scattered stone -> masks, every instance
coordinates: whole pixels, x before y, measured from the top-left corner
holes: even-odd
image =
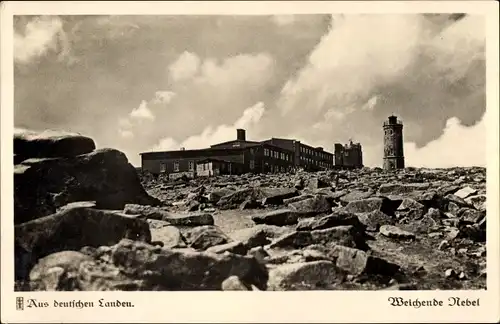
[[[371,256],[365,252],[357,249],[343,246],[335,246],[332,253],[337,256],[336,266],[341,269],[354,276],[358,276],[364,273],[367,274],[371,274],[391,276],[399,271],[399,266],[377,257]]]
[[[152,242],[161,242],[163,247],[168,248],[181,248],[186,247],[185,239],[178,228],[174,226],[167,222],[161,221],[152,220],[148,220],[149,225],[150,223],[151,239]]]
[[[342,212],[338,212],[331,215],[326,216],[319,219],[309,220],[302,222],[298,224],[296,229],[299,231],[310,230],[316,230],[339,226],[351,225],[360,229],[364,231],[365,227],[359,220],[358,217],[351,213]]]
[[[229,278],[225,279],[222,283],[222,290],[225,291],[246,291],[251,290],[244,284],[241,281],[237,276],[230,276]]]
[[[349,202],[345,208],[346,211],[354,213],[366,213],[374,211],[380,211],[385,213],[388,215],[393,215],[394,211],[388,198],[368,198],[367,199],[357,200]]]
[[[440,232],[431,232],[433,233],[429,233],[428,236],[430,238],[438,238],[442,236],[443,234]]]
[[[222,232],[218,227],[214,226],[207,225],[205,226],[195,227],[186,233],[185,236],[187,242],[189,246],[197,250],[205,250],[211,247],[222,244],[229,243],[230,239],[227,235]]]
[[[453,202],[455,204],[460,208],[465,207],[469,207],[469,204],[463,199],[453,194],[449,194],[444,197],[445,200],[449,202]]]
[[[355,190],[341,196],[339,200],[343,205],[347,205],[349,202],[354,201],[366,199],[373,195],[373,191],[359,191]]]
[[[454,193],[454,195],[462,199],[464,199],[477,193],[477,190],[472,188],[468,186],[467,186],[463,188]]]
[[[55,291],[60,290],[71,290],[73,284],[69,282],[64,282],[64,272],[77,272],[81,263],[85,261],[93,261],[92,257],[76,251],[63,251],[51,254],[39,260],[30,272],[29,276],[30,280],[36,284],[39,290]]]
[[[461,208],[457,214],[457,215],[460,219],[461,224],[462,223],[466,223],[473,224],[479,222],[482,218],[486,216],[486,211],[481,211],[469,208]]]
[[[252,248],[248,251],[248,255],[255,257],[255,259],[262,263],[266,262],[263,260],[269,255],[264,249],[262,246],[258,246],[253,248]]]
[[[213,191],[208,194],[207,197],[208,202],[212,203],[217,204],[219,200],[223,197],[227,195],[229,195],[234,192],[233,190],[225,188],[221,188]]]
[[[207,249],[206,248],[206,252],[215,253],[223,253],[227,251],[228,252],[236,254],[245,255],[246,255],[248,251],[248,247],[243,244],[242,242],[235,241],[227,243],[213,246]]]
[[[423,217],[423,216],[425,212],[425,206],[414,200],[409,198],[405,198],[397,209],[396,212],[396,216],[401,219],[402,218],[406,218],[412,220],[417,220]]]
[[[268,290],[297,290],[324,289],[330,286],[342,282],[345,275],[340,272],[332,262],[328,261],[315,261],[311,262],[307,262],[281,265],[270,270],[269,275]]]
[[[476,195],[467,197],[465,200],[465,202],[472,206],[476,209],[481,211],[486,210],[486,195],[482,194],[478,195]]]
[[[183,214],[170,214],[170,217],[163,219],[173,225],[180,226],[199,226],[214,225],[214,219],[212,215],[207,213],[199,212],[201,213]]]
[[[447,269],[445,272],[445,278],[452,279],[453,279],[457,278],[457,274],[458,275],[455,270],[451,269]]]
[[[357,248],[363,250],[367,250],[366,240],[363,234],[359,230],[352,226],[338,226],[336,227],[311,231],[296,231],[278,238],[269,246],[272,248],[302,248],[313,244],[328,245],[343,245],[349,247]]]
[[[358,217],[359,221],[367,227],[367,230],[374,231],[378,231],[381,225],[393,225],[395,221],[394,220],[393,218],[378,210],[376,210],[371,212],[366,213],[358,214]]]
[[[252,220],[257,224],[263,224],[281,226],[288,225],[292,225],[297,223],[299,215],[296,211],[289,209],[282,209],[278,210],[272,211],[252,216]]]
[[[407,184],[383,184],[379,187],[378,194],[381,195],[400,195],[398,196],[406,195],[414,191],[422,190],[426,190],[430,187],[428,183],[409,183]]]
[[[286,199],[283,200],[283,204],[286,205],[287,205],[300,201],[315,197],[311,194],[303,194],[292,198]]]
[[[443,242],[442,240],[438,246],[438,250],[444,250],[449,246],[449,242],[447,240],[443,240]]]
[[[266,189],[262,189],[265,196],[262,200],[262,205],[282,205],[284,202],[284,200],[290,199],[294,197],[298,196],[298,192],[296,189],[292,188],[264,188]]]
[[[290,209],[300,214],[304,217],[309,215],[310,216],[318,215],[319,214],[331,212],[332,208],[331,204],[327,198],[321,195],[317,195],[317,196],[303,200],[292,203],[288,205]]]
[[[410,239],[414,239],[416,238],[415,234],[407,231],[405,231],[395,226],[389,225],[384,225],[380,227],[380,233],[385,236],[390,238],[403,239],[403,240]]]
[[[252,227],[239,230],[232,232],[229,234],[232,239],[243,242],[249,247],[262,246],[268,244],[269,242],[268,238],[271,239],[277,238],[293,231],[293,229],[285,227],[270,225],[263,224],[259,224]]]
[[[456,217],[458,212],[460,209],[460,208],[457,204],[452,201],[451,200],[448,204],[448,208],[447,209],[450,214],[454,217]]]
[[[307,187],[312,190],[317,189],[330,187],[332,185],[327,181],[323,180],[316,177],[312,178],[311,177],[308,181]]]

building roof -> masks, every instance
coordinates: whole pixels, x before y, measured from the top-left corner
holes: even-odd
[[[220,143],[215,144],[210,146],[210,148],[216,148],[219,146],[227,145],[232,143],[236,143],[240,145],[238,146],[232,146],[235,147],[246,147],[257,146],[261,144],[261,142],[252,141],[240,140],[230,140],[232,141],[228,141]]]
[[[273,143],[273,140],[278,141],[292,143],[299,143],[314,150],[328,154],[334,155],[320,147],[315,147],[302,143],[295,139],[278,138],[274,137],[266,140],[260,141],[233,140],[211,145],[209,148],[186,150],[155,151],[138,153],[139,155],[152,156],[173,155],[186,156],[184,155],[193,156],[197,154],[201,155],[202,153],[213,154],[218,151],[222,153],[235,152],[249,148],[263,145],[269,147],[273,147],[291,152],[294,151],[290,148],[283,147]]]
[[[201,149],[183,150],[158,151],[154,151],[138,153],[141,155],[164,155],[166,154],[171,155],[169,154],[176,155],[197,155],[205,153],[212,154],[215,152],[236,152],[241,151],[246,149],[246,147],[237,147],[223,148],[219,148],[215,147],[217,148],[205,148]]]
[[[202,160],[201,160],[197,162],[197,164],[201,164],[209,162],[220,162],[230,164],[241,164],[241,163],[230,161],[222,159],[216,158],[207,158]]]

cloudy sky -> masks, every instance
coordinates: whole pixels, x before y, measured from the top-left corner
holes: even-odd
[[[16,16],[14,20],[15,108],[15,127],[33,129],[59,129],[82,133],[94,138],[98,147],[112,147],[124,151],[133,165],[140,166],[139,153],[143,151],[202,148],[214,143],[235,139],[235,128],[246,128],[247,139],[259,140],[271,137],[290,137],[332,151],[334,142],[345,143],[350,139],[363,145],[365,165],[379,167],[382,163],[382,123],[392,112],[403,120],[406,163],[411,166],[442,167],[476,165],[486,165],[485,90],[485,24],[482,16],[446,15],[326,15],[263,16]]]

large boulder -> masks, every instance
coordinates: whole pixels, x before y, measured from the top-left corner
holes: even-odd
[[[237,276],[243,283],[255,286],[261,290],[267,290],[268,270],[253,257],[237,255],[226,252],[221,254],[202,252],[168,250],[168,249],[155,250],[148,244],[124,240],[111,248],[111,259],[115,266],[119,267],[123,272],[139,278],[147,277],[150,282],[158,286],[162,290],[221,290],[223,281],[232,276]]]
[[[96,148],[94,141],[90,138],[79,134],[53,130],[46,130],[41,132],[19,129],[15,129],[13,145],[15,157],[18,163],[30,158],[42,158],[65,157],[71,157],[92,152]]]
[[[14,173],[14,219],[16,224],[28,221],[54,213],[60,207],[75,201],[95,201],[98,209],[123,209],[126,203],[134,203],[144,205],[158,205],[160,201],[148,195],[142,186],[134,167],[129,163],[124,153],[113,149],[100,149],[87,154],[83,154],[75,157],[59,158],[29,159],[16,166]]]
[[[64,210],[58,213],[31,221],[16,225],[14,231],[15,240],[16,278],[24,278],[37,260],[52,253],[69,250],[77,251],[86,246],[95,247],[115,244],[124,238],[148,242],[152,241],[148,222],[111,211],[99,210],[88,208],[74,208]]]
[[[38,290],[77,290],[90,291],[131,290],[154,291],[164,290],[223,290],[223,281],[235,275],[247,287],[255,287],[261,290],[267,290],[268,270],[253,257],[237,255],[228,252],[220,254],[182,250],[158,249],[146,243],[128,240],[122,240],[117,244],[110,247],[100,247],[93,260],[84,255],[67,251],[47,256],[33,269],[31,277],[42,284],[37,284]]]

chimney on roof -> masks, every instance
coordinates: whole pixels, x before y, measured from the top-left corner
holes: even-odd
[[[242,141],[246,141],[246,131],[243,129],[237,129],[237,140]]]
[[[182,147],[181,146],[180,151],[185,151],[185,149],[186,148]]]

